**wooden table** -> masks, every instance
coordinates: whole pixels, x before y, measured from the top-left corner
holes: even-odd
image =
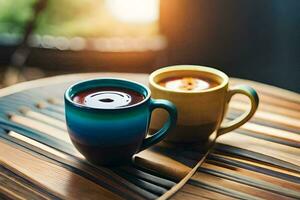
[[[70,143],[64,121],[63,92],[71,83],[89,78],[106,76],[126,78],[147,84],[147,74],[99,73],[97,74],[80,74],[54,77],[23,83],[0,90],[0,194],[0,198],[23,199],[152,199],[158,198],[163,199],[170,197],[174,199],[300,199],[300,95],[274,87],[250,81],[231,78],[231,85],[243,83],[253,86],[258,92],[261,100],[258,111],[251,120],[240,128],[219,138],[213,148],[207,151],[197,147],[187,148],[175,148],[160,144],[150,149],[139,153],[131,165],[112,168],[105,168],[91,165],[78,153]],[[227,118],[234,118],[247,108],[247,101],[241,97],[236,96],[231,104]]]

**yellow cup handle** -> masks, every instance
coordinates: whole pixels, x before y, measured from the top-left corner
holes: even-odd
[[[248,121],[254,114],[257,109],[259,102],[259,98],[257,92],[251,87],[244,85],[238,85],[228,91],[227,96],[227,103],[229,103],[233,95],[237,94],[241,94],[245,95],[250,99],[251,103],[251,108],[249,109],[244,113],[235,119],[231,121],[222,123],[219,128],[217,132],[219,136],[231,131],[239,127]]]

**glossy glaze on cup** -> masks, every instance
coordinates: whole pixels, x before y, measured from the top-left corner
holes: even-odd
[[[221,134],[234,129],[246,122],[254,113],[258,104],[258,97],[254,89],[245,86],[241,86],[242,89],[238,88],[231,91],[228,89],[229,77],[224,73],[215,69],[207,67],[187,65],[182,65],[178,66],[173,66],[159,69],[152,73],[149,78],[150,89],[154,98],[163,98],[171,101],[176,105],[178,112],[178,119],[176,127],[167,137],[165,140],[174,143],[201,143],[207,140],[210,135],[216,130]],[[206,77],[207,79],[211,79],[219,83],[217,86],[201,91],[176,91],[168,89],[158,84],[162,80],[172,77],[183,77],[185,76]],[[234,124],[228,124],[222,127],[221,124],[227,109],[231,96],[236,93],[242,93],[246,95],[250,98],[252,105],[252,109],[245,115],[234,122]],[[166,117],[165,112],[158,110],[153,113],[152,122],[150,128],[155,129],[161,125]]]
[[[70,87],[65,94],[65,111],[68,130],[71,140],[78,150],[91,162],[98,164],[110,165],[129,161],[134,154],[158,142],[164,138],[170,127],[174,127],[176,120],[176,108],[170,102],[151,99],[149,89],[137,83],[121,79],[103,78],[81,82]],[[107,109],[91,108],[81,104],[72,101],[73,96],[82,91],[99,87],[119,87],[133,90],[145,96],[145,99],[136,104],[112,109]],[[169,121],[155,138],[151,138],[145,139],[148,130],[150,118],[152,110],[157,107],[165,107],[171,114]]]

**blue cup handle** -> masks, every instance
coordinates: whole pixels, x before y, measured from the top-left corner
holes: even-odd
[[[166,110],[169,114],[168,120],[167,121],[160,130],[159,129],[156,133],[149,137],[144,139],[140,149],[139,151],[141,151],[159,142],[166,137],[167,133],[173,128],[175,127],[177,119],[177,110],[174,104],[169,101],[165,100],[157,99],[158,100],[152,99],[151,98],[150,105],[150,109],[152,113],[154,109],[158,108],[162,108]]]

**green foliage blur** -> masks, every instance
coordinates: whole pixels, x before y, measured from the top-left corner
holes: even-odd
[[[157,33],[157,24],[138,25],[136,24],[125,24],[118,21],[108,12],[105,6],[105,0],[48,0],[47,7],[38,18],[35,33],[42,35],[48,35],[72,37],[73,36],[93,37],[106,36],[121,36],[125,35],[128,36],[151,35]],[[32,8],[36,0],[0,0],[0,33],[22,34],[25,24],[33,15]]]
[[[18,34],[22,32],[24,26],[26,21],[32,16],[32,6],[35,1],[36,0],[14,0],[16,1],[8,0],[0,0],[0,33],[11,33]]]

